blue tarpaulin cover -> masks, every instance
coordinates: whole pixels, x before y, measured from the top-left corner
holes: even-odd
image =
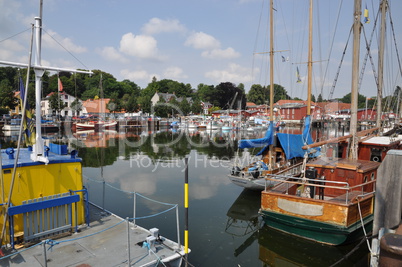
[[[312,144],[313,142],[310,132],[311,122],[310,116],[307,116],[305,120],[303,132],[302,134],[297,134],[277,133],[278,141],[282,147],[286,155],[286,159],[291,159],[297,157],[304,157],[306,150],[302,149],[303,145]],[[263,138],[255,139],[247,139],[239,141],[239,148],[243,148],[264,147],[256,155],[258,156],[263,154],[263,153],[273,142],[273,136],[274,132],[273,127],[273,123],[270,123],[269,127],[266,134]],[[309,153],[309,157],[317,157],[319,153],[319,150],[313,154]]]
[[[273,123],[270,123],[268,127],[267,131],[264,137],[263,138],[253,139],[244,139],[239,141],[238,148],[242,149],[247,148],[264,147],[268,145],[272,144],[273,140],[274,131],[273,127]]]

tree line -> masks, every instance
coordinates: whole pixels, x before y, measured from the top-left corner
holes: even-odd
[[[61,72],[57,74],[43,73],[42,98],[58,90],[58,79],[60,78],[64,92],[81,100],[101,98],[110,98],[109,109],[114,112],[124,111],[130,113],[141,110],[145,113],[155,112],[157,116],[166,117],[173,112],[172,106],[178,107],[184,115],[201,113],[201,101],[211,103],[215,109],[245,109],[246,102],[252,102],[258,105],[269,104],[270,87],[253,83],[247,95],[243,83],[236,85],[230,82],[223,82],[215,86],[201,83],[195,88],[188,84],[168,79],[158,80],[154,77],[145,89],[130,80],[117,81],[113,75],[99,70],[93,70],[91,75],[77,73]],[[19,90],[19,82],[21,77],[25,86],[26,74],[26,69],[10,67],[0,67],[0,114],[4,114],[20,103],[14,93]],[[179,103],[173,97],[168,106],[164,99],[160,99],[160,104],[153,109],[151,105],[151,99],[156,92],[172,94],[184,100]],[[35,106],[35,75],[33,69],[29,75],[28,102],[31,108]],[[274,102],[283,99],[292,99],[282,85],[274,84]],[[363,108],[366,104],[366,97],[359,94],[359,107]],[[53,94],[51,101],[56,108],[61,100],[56,98],[58,94]],[[350,93],[338,100],[345,103],[350,103]],[[398,87],[394,94],[391,98],[399,97],[400,87]],[[374,105],[375,99],[371,98],[368,102],[368,106]],[[319,94],[318,102],[324,101]],[[191,98],[191,103],[186,99]]]

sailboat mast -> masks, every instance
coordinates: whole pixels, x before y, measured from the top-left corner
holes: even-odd
[[[384,54],[384,46],[385,34],[386,26],[385,24],[386,18],[387,0],[382,0],[380,5],[381,11],[381,16],[380,37],[379,51],[378,60],[378,78],[377,99],[377,110],[376,125],[377,127],[381,127],[382,108],[382,100],[383,80],[383,76]]]
[[[273,13],[274,9],[273,4],[273,0],[270,0],[270,122],[273,123],[273,117],[274,87],[274,38],[273,40],[274,36],[273,17]]]
[[[312,35],[313,25],[312,21],[313,7],[313,0],[310,0],[309,17],[309,41],[308,60],[308,86],[307,105],[307,116],[311,116],[311,104],[312,86],[312,39],[313,39]]]
[[[360,41],[361,23],[361,0],[355,0],[354,6],[354,10],[353,39],[353,52],[352,59],[353,57],[352,70],[352,75],[351,110],[350,129],[350,133],[352,137],[350,149],[349,158],[353,159],[357,159],[357,147],[358,143],[357,136],[357,118],[358,96],[358,91],[359,69]]]

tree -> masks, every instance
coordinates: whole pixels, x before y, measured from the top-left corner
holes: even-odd
[[[191,112],[197,114],[201,114],[202,112],[202,107],[201,102],[197,99],[198,100],[194,100],[191,106]]]
[[[316,102],[315,95],[313,94],[311,94],[311,102]]]
[[[321,94],[319,94],[317,100],[317,102],[323,102],[323,99]]]
[[[366,104],[366,97],[364,95],[358,94],[358,108],[364,108]],[[346,103],[351,103],[351,93],[346,94],[343,98],[339,99],[341,102]]]
[[[11,85],[10,84],[9,80],[5,79],[0,82],[0,107],[7,107],[11,109],[13,109],[17,104],[18,106],[18,102],[17,98],[14,97],[14,91]]]
[[[247,95],[247,100],[250,102],[252,102],[257,105],[260,105],[269,103],[269,96],[267,96],[265,91],[263,87],[261,85],[257,84],[253,84],[250,89],[248,94]]]
[[[187,116],[190,112],[191,111],[191,107],[189,103],[185,97],[180,103],[179,105],[181,110],[183,113],[183,115]]]
[[[74,115],[76,116],[78,115],[81,110],[82,112],[82,105],[81,101],[77,98],[75,98],[73,102],[72,101],[70,108],[74,111]]]
[[[61,96],[59,96],[56,92],[49,97],[49,105],[52,110],[56,110],[60,115],[60,111],[66,107],[66,103],[62,102]]]

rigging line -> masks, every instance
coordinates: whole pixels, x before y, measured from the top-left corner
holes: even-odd
[[[369,55],[369,51],[372,43],[375,31],[379,16],[379,14],[381,13],[377,12],[376,18],[374,22],[372,33],[370,37],[370,41],[368,45],[367,43],[367,39],[365,33],[364,27],[362,27],[363,29],[365,39],[366,43],[366,47],[367,53],[366,51],[365,57],[363,61],[362,66],[363,66],[359,77],[358,88],[362,87],[361,86],[362,81],[364,74],[363,76],[364,71],[367,61]],[[378,87],[378,78],[375,74],[376,85],[377,83],[377,89]],[[374,72],[376,71],[374,70],[373,70]]]
[[[375,69],[374,61],[372,57],[371,52],[369,45],[367,41],[366,33],[365,32],[364,27],[362,27],[363,31],[364,41],[365,39],[367,50],[367,55],[369,56],[372,67],[373,72],[375,81],[378,89],[379,86],[378,77],[378,76],[376,72],[376,67]],[[364,74],[364,71],[366,66],[367,65],[363,66],[361,71],[359,79],[360,79],[359,83],[358,84],[358,91],[360,91],[361,83],[362,78]]]
[[[21,34],[26,32],[27,31],[31,30],[31,28],[28,28],[20,32],[8,37],[4,39],[0,40],[0,44],[1,43],[17,36]]]
[[[320,8],[319,1],[317,1],[317,10],[316,14],[317,18],[317,26],[318,38],[318,42],[319,58],[322,59],[322,54],[321,31],[320,23],[318,22],[322,21],[320,19]],[[323,71],[322,69],[322,65],[320,62],[319,66],[320,76],[318,77],[323,77],[322,75]],[[315,86],[315,90],[317,94],[318,89],[317,88],[319,87]],[[321,95],[322,93],[322,88],[320,93]],[[317,83],[315,82],[314,82],[315,84]]]
[[[334,44],[335,38],[336,33],[338,28],[339,20],[341,12],[342,4],[343,4],[343,0],[341,0],[339,5],[337,18],[336,21],[333,31],[332,39],[329,51],[328,57],[328,61],[324,74],[322,81],[321,88],[321,93],[323,98],[323,91],[325,80],[325,78],[327,75],[330,63],[330,60]]]
[[[349,34],[344,50],[342,54],[341,60],[336,73],[335,78],[332,85],[329,96],[328,97],[329,101],[332,98],[337,81],[339,77],[341,67],[344,59],[349,42],[352,32],[353,28],[353,24],[350,30]]]
[[[48,35],[58,44],[68,53],[74,58],[82,65],[86,68],[85,69],[89,70],[89,68],[81,61],[73,54],[59,42],[51,35],[48,33],[42,28],[43,31]]]
[[[391,15],[391,8],[389,7],[388,9],[390,22],[392,35],[394,40],[395,50],[396,50],[398,63],[399,71],[402,77],[402,67],[400,58],[399,53],[399,51],[397,45],[395,33],[393,21]]]

